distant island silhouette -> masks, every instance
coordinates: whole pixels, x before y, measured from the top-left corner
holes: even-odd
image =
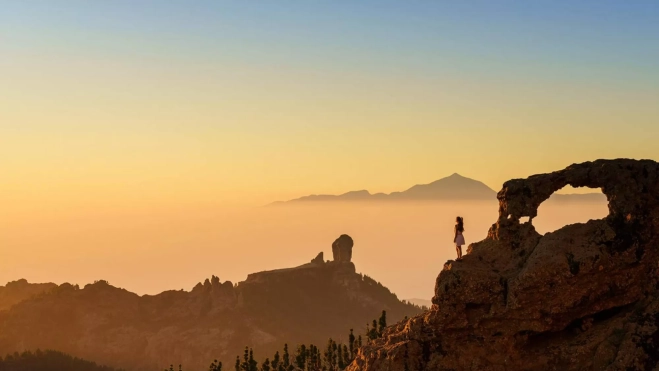
[[[457,173],[448,176],[427,184],[417,184],[404,191],[388,193],[378,193],[372,194],[366,190],[352,191],[338,195],[310,195],[286,201],[277,201],[269,205],[278,205],[296,203],[328,201],[340,201],[344,202],[365,201],[408,201],[473,200],[489,200],[496,201],[497,192],[480,181],[465,177]],[[606,202],[606,197],[600,192],[598,193],[572,194],[553,194],[550,200],[562,202]]]

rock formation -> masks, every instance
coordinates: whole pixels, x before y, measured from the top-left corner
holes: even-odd
[[[388,328],[384,336],[361,350],[349,371],[479,370],[658,370],[659,352],[659,164],[652,160],[602,160],[572,165],[560,171],[507,181],[498,195],[499,217],[484,240],[469,246],[467,255],[460,261],[448,261],[436,280],[434,304],[430,311]],[[605,219],[570,225],[543,236],[537,233],[532,224],[539,205],[554,192],[565,186],[601,188],[609,203],[609,214]],[[529,221],[521,223],[522,217],[529,217]]]
[[[315,258],[311,260],[311,263],[318,264],[323,264],[325,263],[324,259],[324,255],[323,252],[320,252]]]
[[[323,345],[330,336],[336,340],[346,336],[350,328],[360,329],[384,310],[393,321],[420,313],[421,309],[402,302],[385,287],[368,277],[357,273],[346,252],[353,246],[348,236],[337,239],[342,259],[349,260],[340,264],[324,262],[322,252],[311,262],[297,267],[250,274],[246,280],[235,285],[229,281],[222,282],[216,275],[198,284],[190,291],[167,291],[160,294],[139,296],[101,280],[81,288],[68,284],[56,285],[38,295],[22,295],[20,300],[6,310],[0,310],[0,355],[28,350],[53,349],[98,362],[131,370],[161,370],[172,364],[183,364],[185,369],[206,369],[215,358],[229,366],[247,345],[255,348],[257,358],[264,358],[281,349],[284,344],[312,343]],[[8,285],[8,289],[30,285],[25,281]],[[6,290],[0,287],[0,299]]]
[[[345,234],[344,234],[337,238],[332,245],[333,259],[334,262],[340,262],[344,263],[351,262],[352,255],[353,241],[351,237]]]

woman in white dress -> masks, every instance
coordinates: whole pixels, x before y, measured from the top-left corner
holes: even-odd
[[[463,233],[464,231],[463,218],[459,216],[456,219],[456,224],[454,230],[454,242],[456,245],[457,259],[462,259],[462,247],[465,243]]]

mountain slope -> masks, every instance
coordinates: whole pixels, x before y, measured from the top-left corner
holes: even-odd
[[[418,306],[430,308],[432,305],[432,301],[427,299],[415,298],[411,298],[413,299],[407,299],[406,301]]]
[[[0,311],[5,310],[20,302],[48,291],[58,286],[54,283],[32,284],[28,283],[25,279],[10,282],[5,286],[0,286]]]
[[[383,309],[393,321],[421,313],[420,308],[402,302],[386,288],[369,277],[357,274],[353,263],[337,261],[327,262],[320,255],[310,263],[293,268],[251,274],[245,281],[237,284],[222,282],[216,277],[199,284],[190,291],[169,291],[153,296],[140,296],[102,281],[80,288],[65,283],[41,295],[25,300],[0,313],[0,354],[35,349],[53,349],[109,365],[133,370],[165,368],[171,364],[182,364],[191,369],[207,368],[209,362],[216,358],[229,365],[247,344],[269,355],[282,348],[284,343],[309,343],[324,344],[328,337],[339,339],[346,336],[350,328],[361,334],[366,323],[378,316]]]
[[[34,352],[26,352],[18,354],[12,354],[5,357],[0,357],[0,371],[115,371],[115,369],[109,367],[97,365],[96,363],[76,358],[60,352],[52,351],[42,351],[38,350]]]

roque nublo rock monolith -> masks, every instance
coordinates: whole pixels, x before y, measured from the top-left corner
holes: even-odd
[[[658,370],[659,350],[659,163],[649,160],[617,159],[574,164],[560,171],[507,181],[497,196],[499,203],[499,217],[484,240],[469,246],[467,255],[460,261],[448,261],[437,278],[432,308],[426,313],[389,327],[382,338],[364,347],[348,371],[479,370]],[[532,224],[539,205],[553,193],[565,186],[600,188],[609,201],[609,215],[603,219],[570,225],[543,236],[537,233]],[[530,217],[529,221],[521,223],[522,217]]]
[[[352,255],[352,251],[354,243],[352,238],[349,235],[343,234],[333,242],[332,247],[333,257],[333,261],[336,262],[348,263],[351,262]]]

